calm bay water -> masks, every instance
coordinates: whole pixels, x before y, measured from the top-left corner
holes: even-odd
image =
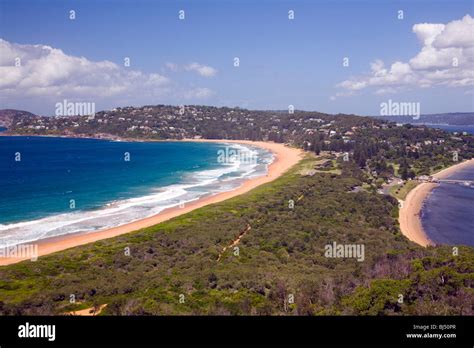
[[[422,212],[422,221],[423,227],[428,235],[435,243],[439,244],[460,245],[458,244],[474,246],[474,187],[461,184],[441,183],[440,186],[435,188],[430,194],[426,200]],[[449,177],[449,179],[466,180],[474,181],[474,166],[471,166],[455,173]]]
[[[427,124],[426,126],[430,127],[431,128],[436,128],[444,130],[448,132],[458,132],[463,133],[461,132],[466,132],[469,134],[474,134],[474,125],[431,125]]]
[[[424,206],[422,210],[422,221],[423,227],[428,235],[436,244],[443,244],[456,245],[460,244],[474,246],[474,187],[465,186],[461,184],[457,184],[441,183],[439,187],[435,188],[424,202]],[[441,129],[450,132],[474,134],[474,125],[427,125],[428,127]],[[449,177],[451,179],[474,180],[474,167],[470,167],[456,173]]]
[[[266,174],[267,164],[272,161],[272,154],[262,149],[234,144],[179,142],[117,142],[101,140],[41,137],[12,137],[2,136],[0,140],[0,243],[15,244],[70,233],[96,230],[119,225],[156,214],[169,207],[176,206],[212,194],[237,188],[245,178]],[[258,158],[256,163],[233,161],[229,163],[218,163],[218,151],[228,147],[243,153],[253,154]],[[131,161],[125,161],[128,152]]]

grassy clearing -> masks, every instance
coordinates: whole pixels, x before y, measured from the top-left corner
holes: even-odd
[[[405,200],[409,192],[419,184],[419,180],[409,180],[404,183],[405,184],[398,185],[394,185],[394,186],[390,188],[390,195],[391,195],[396,198],[401,200]]]

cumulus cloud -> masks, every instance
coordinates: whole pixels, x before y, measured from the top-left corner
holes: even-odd
[[[77,97],[91,96],[98,97],[106,97],[120,94],[125,92],[130,93],[147,88],[151,94],[158,95],[166,89],[170,82],[168,78],[156,73],[146,74],[139,71],[126,68],[109,61],[91,61],[83,57],[78,57],[65,54],[62,50],[44,45],[20,45],[0,39],[0,73],[2,77],[0,81],[0,91],[11,95],[19,94],[26,96],[69,96],[73,95]]]
[[[419,40],[422,46],[418,54],[407,62],[397,61],[386,67],[384,61],[376,60],[371,63],[371,70],[368,74],[348,79],[339,83],[337,87],[350,91],[359,91],[370,87],[374,88],[376,94],[393,93],[407,87],[414,87],[427,88],[435,86],[460,87],[469,87],[474,85],[474,20],[469,14],[462,18],[445,24],[423,23],[414,25],[412,30]]]
[[[448,48],[453,46],[458,47],[462,47],[466,48],[473,47],[474,35],[474,19],[470,15],[466,15],[460,20],[456,20],[449,23],[445,26],[443,31],[441,31],[439,35],[436,36],[433,45],[439,48]]]
[[[84,57],[73,56],[65,53],[60,49],[44,45],[24,45],[13,43],[0,39],[0,94],[5,103],[10,105],[27,104],[26,98],[34,99],[38,101],[49,102],[64,99],[90,100],[98,102],[105,100],[112,106],[120,105],[125,102],[135,104],[163,101],[172,102],[180,102],[180,98],[202,99],[213,95],[212,91],[206,88],[196,88],[189,90],[172,82],[168,77],[157,73],[146,73],[116,64],[110,61],[92,61]],[[202,74],[212,75],[215,71],[203,65],[197,68]],[[178,69],[173,63],[168,63],[167,68],[172,69]]]
[[[217,70],[209,66],[203,65],[196,62],[194,62],[189,64],[184,67],[186,71],[192,71],[196,72],[200,75],[206,77],[212,77],[216,75],[217,74]]]
[[[165,68],[170,71],[174,72],[183,71],[194,72],[204,77],[212,77],[216,75],[218,71],[214,68],[210,66],[194,62],[184,65],[180,65],[172,62],[168,62],[165,64]]]

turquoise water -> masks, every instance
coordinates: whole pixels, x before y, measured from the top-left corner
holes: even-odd
[[[262,149],[234,144],[183,142],[116,142],[103,140],[43,137],[0,137],[0,226],[0,242],[14,243],[30,241],[64,234],[97,230],[115,226],[156,214],[169,207],[182,205],[201,197],[236,188],[248,177],[265,175],[268,163],[272,161],[272,154]],[[254,155],[255,161],[241,161],[239,155],[228,161],[220,161],[218,154],[227,148],[248,156],[241,156],[244,160]]]

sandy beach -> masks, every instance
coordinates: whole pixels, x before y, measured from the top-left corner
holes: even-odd
[[[237,143],[257,146],[273,152],[275,159],[269,166],[267,175],[247,180],[238,188],[234,190],[210,196],[185,204],[183,208],[177,207],[169,208],[156,215],[116,227],[100,231],[83,234],[73,234],[47,239],[37,241],[38,251],[38,256],[41,256],[104,239],[110,238],[155,225],[198,208],[214,203],[220,202],[247,192],[256,187],[274,180],[284,173],[295,164],[299,162],[303,155],[303,151],[299,149],[289,147],[282,144],[267,142],[256,141],[212,140],[194,140],[188,139],[186,141]],[[18,258],[0,258],[0,265],[6,265],[16,263],[26,259]]]
[[[399,222],[402,233],[410,240],[424,247],[434,244],[429,238],[423,228],[420,216],[424,201],[431,191],[431,190],[439,185],[435,183],[421,183],[409,192],[399,212]],[[457,164],[440,171],[432,175],[435,179],[443,179],[448,177],[463,168],[474,165],[474,158]]]

